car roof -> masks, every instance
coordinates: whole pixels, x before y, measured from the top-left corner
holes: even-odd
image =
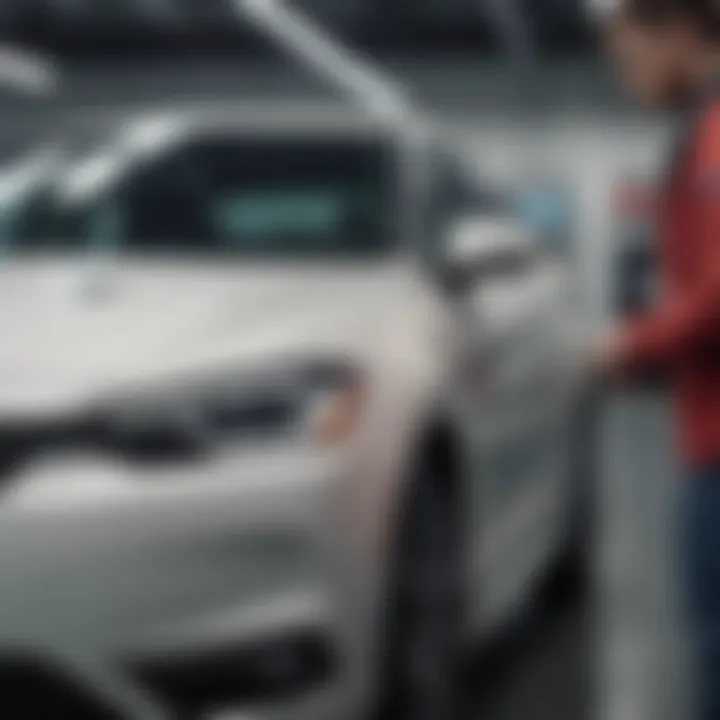
[[[243,102],[193,106],[124,108],[117,110],[108,107],[76,109],[63,117],[62,128],[54,133],[56,137],[47,144],[52,148],[59,140],[62,145],[80,148],[80,161],[73,173],[71,186],[80,194],[93,191],[116,179],[138,163],[152,156],[161,156],[199,135],[204,136],[247,133],[248,137],[333,138],[386,138],[393,127],[367,114],[352,112],[344,106],[281,102],[267,103]]]
[[[208,130],[235,129],[269,132],[276,131],[298,131],[360,135],[387,131],[390,126],[381,119],[362,112],[333,104],[319,104],[279,102],[275,103],[252,103],[191,109],[185,112],[185,118],[195,128]]]
[[[120,130],[120,134],[143,132],[144,128],[165,127],[181,137],[198,133],[226,132],[256,134],[300,134],[310,136],[369,137],[393,134],[393,125],[382,119],[336,103],[272,101],[234,101],[227,102],[113,108],[105,107],[87,107],[74,109],[64,115],[61,122],[70,131],[94,130],[101,128]]]

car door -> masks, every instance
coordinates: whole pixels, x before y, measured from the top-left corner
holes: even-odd
[[[516,597],[550,550],[552,527],[557,527],[558,489],[562,480],[563,394],[557,391],[562,378],[563,346],[559,311],[565,301],[563,272],[538,243],[527,242],[525,251],[517,254],[517,245],[506,248],[510,262],[491,262],[491,269],[482,270],[459,292],[451,289],[449,299],[459,332],[459,351],[452,386],[453,405],[467,442],[470,460],[468,485],[470,572],[473,579],[475,620],[482,623],[503,610]],[[446,247],[455,222],[477,218],[492,235],[492,217],[498,221],[498,236],[488,238],[502,257],[502,226],[513,222],[513,205],[502,196],[479,187],[458,165],[441,158],[435,161],[433,215],[427,224],[440,239],[439,247]]]
[[[474,466],[475,558],[482,607],[490,614],[500,612],[522,593],[527,583],[548,555],[557,523],[564,472],[567,424],[566,397],[563,386],[558,308],[563,286],[562,273],[535,247],[529,246],[525,259],[481,278],[468,294],[462,309],[469,339],[467,355],[470,371],[462,382],[467,383],[465,398],[469,398]]]

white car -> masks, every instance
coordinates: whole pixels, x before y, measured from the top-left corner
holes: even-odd
[[[0,176],[0,325],[0,448],[3,461],[0,503],[0,703],[12,692],[20,718],[92,717],[92,707],[119,717],[358,718],[379,700],[394,718],[451,718],[468,641],[492,634],[510,620],[559,560],[579,559],[591,475],[576,476],[587,427],[582,392],[567,374],[567,323],[575,309],[566,265],[545,254],[504,203],[472,182],[458,158],[434,137],[409,135],[347,111],[274,106],[132,118],[92,142],[57,141]]]

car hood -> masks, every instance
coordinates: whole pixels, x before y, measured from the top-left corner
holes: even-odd
[[[412,310],[420,290],[417,281],[399,266],[276,266],[223,264],[135,262],[4,260],[0,267],[0,327],[4,336],[0,348],[0,412],[5,414],[54,410],[141,383],[163,381],[237,364],[242,370],[297,356],[323,357],[346,353],[354,357],[380,345],[368,337],[382,328],[386,318]]]

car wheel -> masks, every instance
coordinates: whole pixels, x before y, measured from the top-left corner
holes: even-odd
[[[586,396],[578,407],[573,418],[570,466],[570,499],[568,505],[568,517],[559,555],[552,578],[551,586],[576,591],[585,591],[592,579],[595,555],[595,542],[597,526],[597,491],[599,471],[600,398],[592,392]]]
[[[380,717],[395,720],[453,720],[461,716],[463,705],[463,611],[464,583],[463,540],[460,519],[456,501],[441,480],[423,474],[412,487],[403,509],[388,613],[381,681],[383,688]]]

